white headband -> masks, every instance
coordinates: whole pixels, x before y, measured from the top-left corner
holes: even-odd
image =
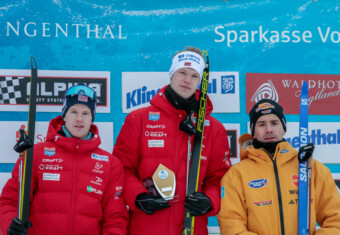
[[[200,76],[200,78],[202,78],[204,67],[205,69],[205,62],[203,58],[198,54],[194,52],[189,51],[185,51],[180,53],[173,57],[172,61],[172,65],[170,69],[169,74],[170,80],[172,76],[178,69],[185,68],[191,68],[198,72]]]

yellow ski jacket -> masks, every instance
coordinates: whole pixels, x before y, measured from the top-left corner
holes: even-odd
[[[221,232],[221,235],[246,234],[277,235],[281,234],[292,235],[298,234],[298,172],[299,164],[297,156],[297,152],[289,143],[284,141],[278,144],[273,158],[271,158],[269,153],[263,149],[255,149],[252,145],[252,136],[248,134],[244,134],[239,139],[241,149],[240,153],[241,161],[230,168],[221,181],[221,207],[217,216]],[[333,235],[340,234],[340,196],[329,169],[318,161],[313,159],[312,169],[311,196],[311,234],[328,234]],[[316,231],[316,220],[321,228]]]

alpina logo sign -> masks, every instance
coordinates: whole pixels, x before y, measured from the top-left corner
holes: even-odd
[[[248,73],[246,75],[246,108],[248,113],[253,105],[261,99],[270,99],[274,100],[282,105],[286,114],[299,114],[299,103],[301,92],[302,84],[304,81],[308,81],[309,93],[309,114],[339,115],[340,111],[337,106],[340,102],[340,75],[327,75],[305,74],[282,74]]]

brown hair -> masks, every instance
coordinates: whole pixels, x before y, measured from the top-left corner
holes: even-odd
[[[203,54],[201,50],[199,48],[190,46],[185,46],[187,47],[183,47],[185,48],[181,50],[176,52],[173,57],[174,57],[178,54],[185,51],[189,51],[194,52],[200,55],[203,59],[203,61],[205,61],[204,58]]]

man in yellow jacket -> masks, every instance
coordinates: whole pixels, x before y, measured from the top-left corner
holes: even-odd
[[[255,104],[249,114],[250,118],[250,127],[252,134],[244,134],[238,139],[241,147],[240,155],[241,161],[229,170],[222,179],[221,184],[222,188],[221,195],[221,208],[217,217],[222,235],[231,235],[236,234],[287,235],[298,234],[298,173],[299,163],[297,151],[287,142],[283,138],[286,131],[286,121],[281,105],[269,99],[264,99]],[[333,235],[340,234],[340,196],[329,169],[313,158],[312,168],[311,191],[311,234],[328,234]],[[321,228],[316,231],[316,220]]]

